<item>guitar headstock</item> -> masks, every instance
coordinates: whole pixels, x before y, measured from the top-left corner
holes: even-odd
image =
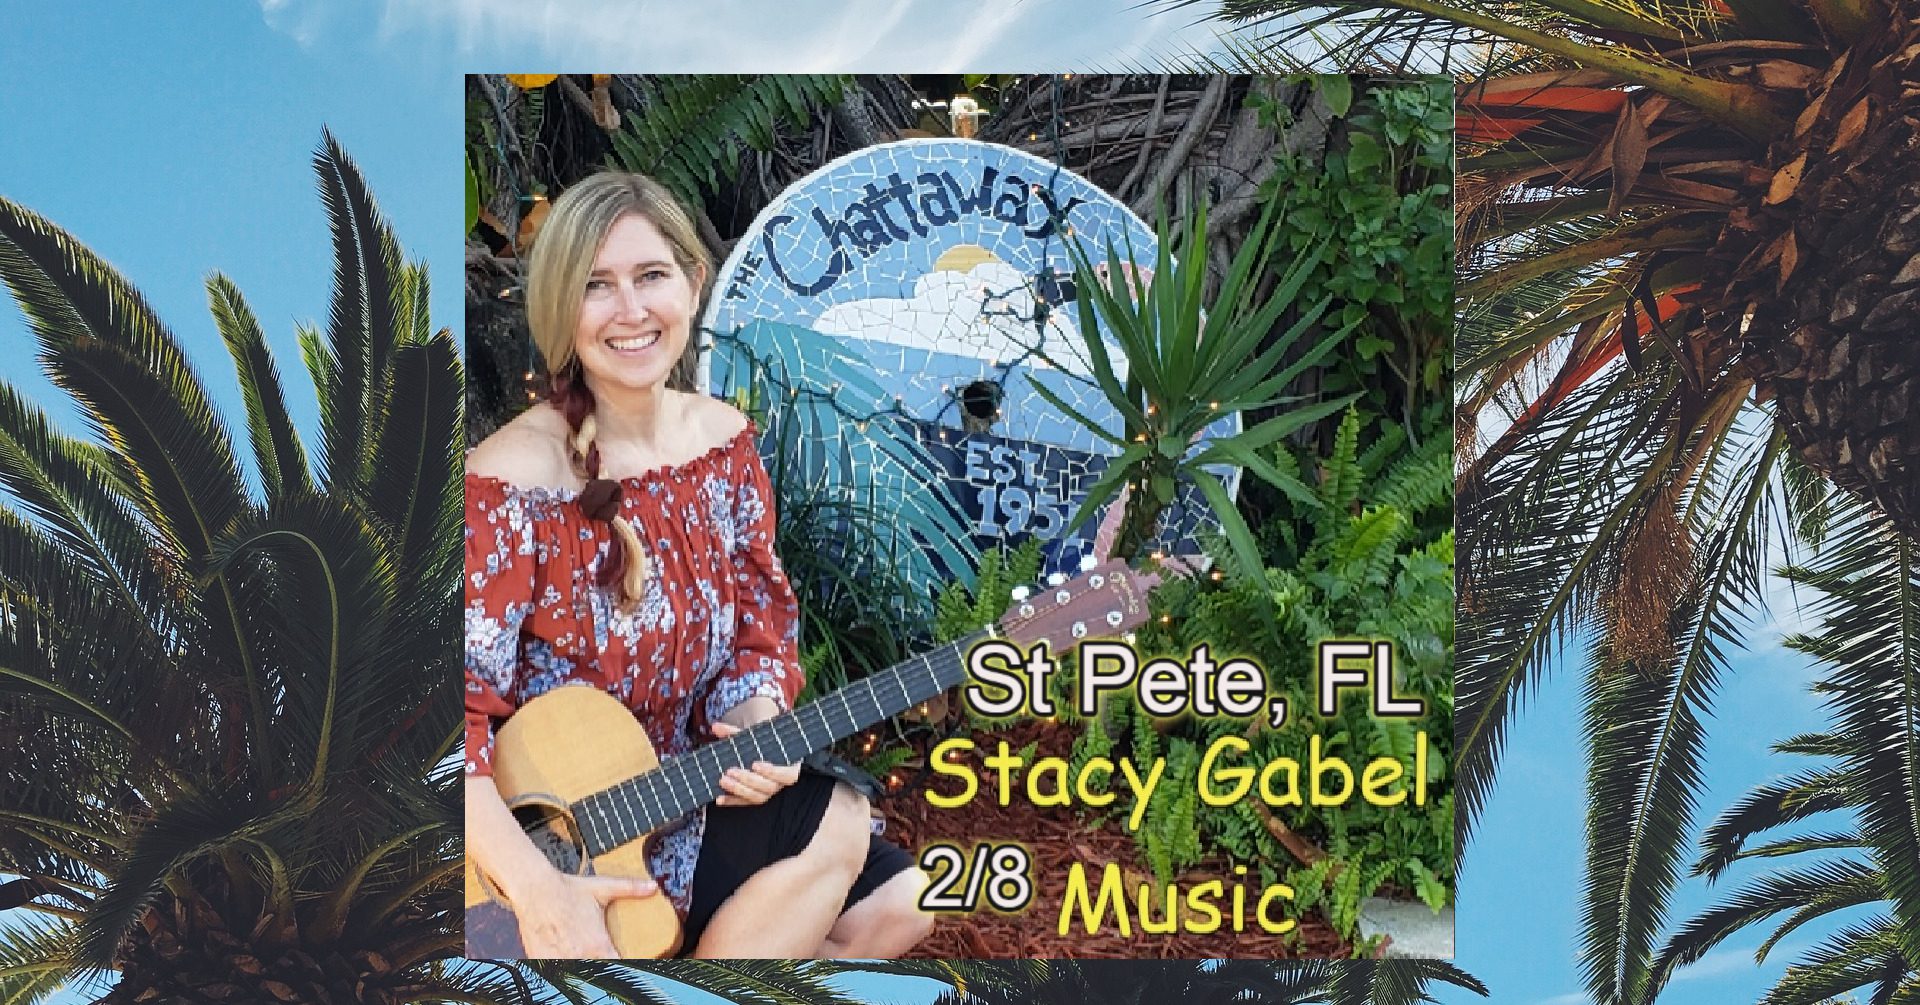
[[[1015,589],[1012,605],[998,625],[1003,637],[1028,649],[1043,641],[1057,654],[1083,640],[1118,637],[1145,623],[1149,615],[1147,592],[1159,581],[1156,575],[1136,572],[1120,561],[1095,562],[1083,558],[1082,573],[1070,580],[1056,572],[1043,587]]]

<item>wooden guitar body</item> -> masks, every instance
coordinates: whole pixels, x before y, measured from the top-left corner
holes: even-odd
[[[493,751],[494,779],[502,797],[557,868],[576,874],[648,876],[644,841],[636,840],[597,856],[587,855],[568,808],[583,798],[656,767],[659,762],[643,728],[617,699],[591,686],[563,686],[524,704],[497,732]],[[647,897],[615,899],[605,912],[612,942],[622,958],[664,958],[678,951],[681,933],[679,918],[670,900],[662,893]],[[465,931],[467,958],[511,959],[524,957],[515,915],[471,857],[465,859]]]
[[[591,686],[562,686],[521,706],[496,733],[492,758],[496,786],[531,838],[558,870],[575,874],[648,876],[644,837],[723,795],[717,784],[725,770],[760,760],[790,764],[963,683],[969,647],[994,637],[1022,645],[1071,646],[1077,639],[1122,633],[1145,621],[1151,576],[1137,576],[1119,562],[1089,563],[1073,582],[1054,576],[1045,592],[1029,598],[1025,590],[1014,591],[1015,608],[995,628],[958,640],[852,683],[814,701],[662,763],[641,726],[618,700]],[[621,958],[663,958],[677,951],[682,933],[677,913],[665,895],[615,900],[605,915],[612,941]],[[465,863],[466,954],[469,958],[508,959],[525,957],[513,911],[469,856]]]

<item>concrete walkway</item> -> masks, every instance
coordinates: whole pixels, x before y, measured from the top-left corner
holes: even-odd
[[[1454,911],[1451,906],[1437,914],[1421,902],[1368,898],[1362,902],[1358,929],[1362,937],[1385,935],[1391,940],[1385,951],[1385,958],[1451,959],[1454,955]]]

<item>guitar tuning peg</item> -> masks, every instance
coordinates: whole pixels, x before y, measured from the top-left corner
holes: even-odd
[[[1012,588],[1011,593],[1012,602],[1019,603],[1025,602],[1031,595],[1031,588],[1024,586],[1017,586]]]
[[[1096,557],[1090,553],[1081,555],[1079,562],[1079,570],[1084,573],[1092,571],[1099,563]]]
[[[1056,572],[1050,574],[1047,578],[1048,585],[1055,587],[1063,586],[1067,579],[1064,573]]]

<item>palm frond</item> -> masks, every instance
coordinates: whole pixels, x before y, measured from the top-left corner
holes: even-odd
[[[397,339],[395,273],[400,267],[396,246],[365,185],[363,176],[329,131],[312,159],[329,219],[334,249],[333,298],[324,355],[332,378],[322,396],[322,437],[328,485],[351,494],[360,490],[372,471],[371,418],[384,410],[387,368]]]
[[[1705,551],[1698,559],[1684,609],[1669,616],[1683,624],[1670,665],[1655,653],[1621,652],[1616,631],[1594,653],[1588,684],[1589,805],[1606,811],[1590,813],[1583,956],[1589,988],[1599,1001],[1639,1000],[1645,965],[1680,873],[1680,861],[1701,784],[1703,720],[1727,663],[1725,648],[1742,640],[1760,599],[1766,523],[1761,506],[1783,438],[1774,436],[1714,486],[1715,471],[1704,472],[1695,495],[1719,498],[1727,487],[1740,494],[1694,507],[1708,524],[1698,534]],[[1627,617],[1659,617],[1633,611]],[[1652,575],[1635,569],[1626,575]]]
[[[383,537],[346,503],[330,496],[287,500],[243,522],[215,543],[212,555],[216,570],[261,560],[271,564],[271,575],[263,574],[251,597],[273,615],[266,630],[255,634],[255,644],[275,655],[276,686],[281,690],[274,727],[287,755],[273,766],[279,781],[318,788],[323,782],[333,750],[361,751],[384,736],[391,720],[385,701],[395,689],[410,694],[418,688],[401,674],[385,673],[397,641],[389,628],[397,604],[395,561]]]
[[[1911,969],[1895,948],[1895,921],[1883,915],[1845,927],[1805,954],[1761,1000],[1760,1005],[1821,1005],[1862,988],[1875,988],[1875,1000],[1886,1000],[1887,987],[1899,988],[1903,972]]]
[[[673,190],[683,204],[700,205],[703,194],[736,175],[748,150],[771,150],[780,125],[801,126],[819,109],[837,104],[856,83],[852,75],[780,75],[756,77],[709,75],[698,77],[653,76],[641,79],[640,113],[628,116],[620,132],[614,134],[611,162],[622,169],[647,174]]]
[[[1852,805],[1856,800],[1850,771],[1818,770],[1798,773],[1768,782],[1752,790],[1721,815],[1704,833],[1701,841],[1702,853],[1693,870],[1694,874],[1717,880],[1740,855],[1744,843],[1751,837],[1764,831]]]
[[[59,547],[76,576],[110,585],[132,610],[149,610],[160,585],[147,552],[149,542],[117,471],[95,445],[65,437],[53,430],[43,413],[26,401],[11,385],[0,384],[0,483],[52,538],[46,542]],[[29,596],[46,596],[54,581],[36,583],[41,589],[23,588]]]
[[[84,979],[90,975],[76,973],[70,958],[72,929],[67,923],[38,919],[19,919],[0,930],[0,1001],[12,1005],[37,1005],[48,1000],[78,978]]]
[[[1919,865],[1914,837],[1920,830],[1920,790],[1914,785],[1916,713],[1913,664],[1920,600],[1911,542],[1892,532],[1885,518],[1851,497],[1836,497],[1831,532],[1813,561],[1781,572],[1816,593],[1809,606],[1821,619],[1818,629],[1788,639],[1787,646],[1813,656],[1825,671],[1812,690],[1824,695],[1834,728],[1790,738],[1775,747],[1783,752],[1836,759],[1839,763],[1763,784],[1722,815],[1703,837],[1697,872],[1716,878],[1736,860],[1842,849],[1867,854],[1817,859],[1813,865],[1761,875],[1674,933],[1653,965],[1646,996],[1649,1000],[1681,965],[1694,961],[1739,929],[1777,916],[1779,924],[1758,950],[1762,957],[1811,921],[1872,904],[1887,909],[1869,920],[1842,929],[1796,960],[1765,1000],[1808,1005],[1869,987],[1874,1000],[1889,1001],[1920,977],[1912,899]],[[1763,832],[1834,811],[1857,814],[1857,830],[1793,835],[1761,845],[1748,843]]]
[[[238,368],[265,505],[250,500],[231,442],[177,343],[126,282],[70,237],[26,210],[0,200],[0,273],[27,315],[49,374],[80,403],[99,443],[62,435],[11,387],[0,385],[0,514],[0,787],[0,870],[27,877],[44,895],[25,907],[69,920],[44,984],[118,967],[126,998],[161,993],[182,967],[220,968],[200,942],[242,936],[261,968],[195,976],[285,998],[289,946],[329,953],[329,966],[402,988],[417,978],[461,1001],[462,988],[437,961],[454,953],[459,773],[448,765],[458,722],[449,677],[453,572],[458,369],[449,335],[427,328],[425,269],[404,265],[357,172],[328,135],[318,158],[337,238],[334,345],[310,327],[298,332],[327,416],[355,415],[338,483],[314,484],[259,324],[236,287],[217,274],[207,285],[215,321]],[[0,990],[18,1002],[41,995],[43,977],[0,972]]]
[[[247,502],[226,429],[215,414],[204,387],[172,335],[124,278],[73,238],[38,215],[10,201],[0,200],[0,274],[18,301],[41,348],[41,358],[59,384],[88,405],[88,417],[132,479],[145,515],[183,555],[204,554],[210,541],[246,508]]]
[[[394,532],[394,555],[400,568],[419,569],[426,581],[444,582],[458,552],[451,546],[459,537],[460,517],[457,458],[443,445],[457,442],[461,421],[461,390],[458,358],[450,336],[443,331],[421,343],[403,345],[394,353],[393,384],[408,393],[392,397],[381,425],[382,432],[374,448],[374,468],[367,495],[370,510]]]
[[[1648,999],[1669,981],[1674,971],[1698,960],[1738,931],[1778,914],[1800,911],[1825,900],[1823,912],[1878,900],[1874,866],[1864,862],[1851,860],[1818,864],[1804,869],[1770,873],[1742,886],[1710,910],[1689,921],[1669,938],[1652,963]],[[1762,948],[1762,954],[1788,930],[1784,927]],[[1835,894],[1844,891],[1852,896],[1836,899]]]
[[[1828,667],[1821,686],[1848,746],[1845,757],[1864,836],[1874,847],[1886,869],[1887,892],[1902,933],[1898,948],[1910,960],[1920,960],[1920,566],[1914,542],[1894,529],[1886,518],[1849,499],[1845,523],[1837,526],[1817,565],[1807,570],[1804,582],[1824,595],[1811,606],[1823,619],[1820,631],[1788,642]]]
[[[215,323],[235,364],[242,393],[256,468],[268,500],[311,492],[312,484],[305,451],[289,414],[280,378],[259,323],[238,288],[224,275],[216,274],[207,280],[208,297]]]
[[[1432,995],[1431,985],[1436,982],[1470,990],[1484,997],[1489,991],[1477,979],[1444,960],[1383,960],[1379,961],[1349,961],[1332,967],[1325,999],[1329,1005],[1411,1005],[1439,1000]]]

